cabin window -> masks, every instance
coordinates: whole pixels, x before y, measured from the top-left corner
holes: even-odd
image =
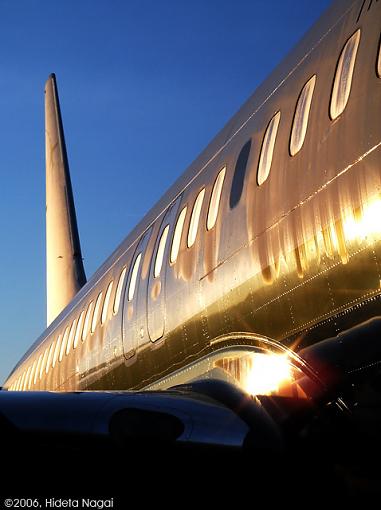
[[[270,172],[273,155],[274,148],[281,115],[279,110],[272,118],[267,126],[262,145],[259,162],[257,174],[257,183],[260,187],[268,178]]]
[[[43,354],[40,366],[39,375],[39,377],[37,377],[41,380],[43,372],[44,372],[45,365],[47,353],[47,349],[46,348]]]
[[[26,390],[27,388],[28,380],[30,368],[29,366],[28,369],[26,369],[24,373],[25,377],[23,383],[23,388],[21,389]]]
[[[181,211],[177,220],[174,232],[170,256],[170,262],[172,263],[176,262],[180,248],[181,240],[182,233],[186,215],[187,211],[187,205]]]
[[[43,359],[42,357],[42,362],[40,367],[40,371],[39,378],[41,380],[45,367],[45,365],[47,358],[48,352],[48,348],[46,348],[44,352]]]
[[[127,267],[125,266],[122,270],[118,281],[114,302],[113,309],[113,313],[117,315],[119,308],[121,299],[121,295],[125,277],[126,275]]]
[[[360,30],[357,30],[346,43],[341,53],[336,70],[332,92],[330,107],[330,116],[332,120],[336,119],[344,110],[348,101],[350,92],[356,57],[360,39]]]
[[[85,310],[82,310],[77,323],[75,335],[73,345],[73,349],[76,349],[77,346],[80,338],[81,336],[82,328],[84,320],[85,314]]]
[[[199,193],[195,201],[192,212],[189,228],[188,234],[187,245],[189,247],[193,246],[196,239],[199,221],[203,201],[205,193],[205,187]]]
[[[139,268],[142,254],[140,253],[139,253],[135,260],[131,276],[128,293],[128,301],[132,300],[134,296],[137,279],[138,273]]]
[[[28,378],[27,385],[27,389],[30,389],[32,384],[33,377],[35,365],[35,362],[33,362],[30,368],[29,376]]]
[[[25,375],[25,371],[24,371],[21,378],[20,386],[20,390],[23,390],[24,382],[26,373]]]
[[[34,384],[36,384],[38,375],[39,375],[39,372],[42,359],[42,355],[41,353],[38,359],[37,364],[34,375]]]
[[[64,352],[65,352],[68,339],[70,330],[69,327],[70,326],[67,326],[64,332],[59,355],[59,362],[61,362],[63,357]]]
[[[71,326],[66,349],[66,355],[68,355],[70,351],[72,345],[76,327],[76,319],[74,319]]]
[[[49,352],[49,353],[46,365],[46,370],[45,368],[46,374],[48,374],[50,366],[52,360],[52,356],[54,351],[55,341],[53,341],[50,347]]]
[[[225,166],[219,173],[215,181],[213,188],[209,205],[207,220],[207,230],[211,230],[214,226],[216,222],[218,214],[221,196],[223,184],[225,176],[226,170]]]
[[[91,314],[93,307],[94,303],[95,302],[91,301],[88,306],[85,319],[84,326],[82,333],[82,340],[83,342],[86,338],[89,332],[90,326],[90,320]]]
[[[29,367],[28,372],[26,383],[26,390],[29,390],[31,386],[32,381],[32,377],[33,365],[32,363]]]
[[[57,339],[56,346],[54,352],[52,364],[52,368],[54,368],[57,361],[59,350],[60,352],[60,346],[62,338],[62,337],[60,334]]]
[[[34,380],[34,376],[36,367],[36,360],[35,360],[32,365],[32,367],[30,375],[29,384],[29,388],[30,388]]]
[[[233,209],[240,201],[244,185],[246,171],[248,159],[250,154],[251,144],[251,140],[249,140],[242,148],[237,159],[232,184],[230,195],[230,209]]]
[[[23,385],[25,377],[25,372],[23,372],[23,373],[20,380],[19,390],[23,391],[21,390],[23,390]]]
[[[107,318],[108,309],[109,307],[109,303],[113,286],[113,281],[111,281],[108,286],[106,292],[105,299],[103,305],[101,317],[101,324],[103,325],[105,322]]]
[[[157,278],[160,274],[162,266],[165,250],[169,229],[169,225],[167,225],[162,232],[159,243],[155,261],[154,270],[154,278]]]
[[[91,333],[94,333],[96,328],[99,317],[100,308],[101,306],[101,302],[103,294],[103,292],[100,292],[96,300],[94,311],[91,324]]]
[[[24,389],[27,390],[28,388],[29,382],[29,378],[30,374],[31,366],[29,366],[26,372],[25,380],[24,385]]]
[[[300,94],[296,107],[292,128],[290,143],[290,152],[291,156],[296,155],[300,150],[304,142],[306,134],[309,116],[313,94],[316,81],[316,75],[313,75],[304,86]]]
[[[25,371],[25,377],[23,385],[23,390],[27,390],[29,375],[30,369],[30,365]]]

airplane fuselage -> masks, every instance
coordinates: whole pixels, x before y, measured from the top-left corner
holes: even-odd
[[[11,373],[4,387],[17,390],[132,389],[169,386],[172,374],[186,374],[187,367],[219,350],[234,346],[255,346],[253,334],[297,350],[341,331],[377,314],[380,305],[381,267],[381,174],[380,170],[381,128],[379,117],[381,102],[380,26],[381,2],[372,2],[369,10],[359,1],[337,1],[286,59],[258,89],[158,203],[151,210],[33,345]],[[299,100],[304,90],[311,92],[302,145],[295,148],[291,142]],[[349,79],[349,93],[342,111],[337,116],[333,104],[335,83],[340,65],[349,73],[338,86],[343,95]],[[217,196],[217,178],[222,181],[220,201]],[[180,239],[177,254],[174,239]],[[303,89],[312,78],[311,89]]]

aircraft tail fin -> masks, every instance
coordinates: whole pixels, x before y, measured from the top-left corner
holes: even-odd
[[[71,300],[86,282],[86,278],[83,264],[69,169],[55,75],[51,73],[45,85],[45,135],[46,157],[46,241],[47,273],[47,324],[49,325],[62,310]]]

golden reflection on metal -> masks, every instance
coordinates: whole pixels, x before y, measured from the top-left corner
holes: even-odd
[[[363,209],[362,216],[357,210],[357,214],[353,214],[351,210],[344,213],[345,218],[343,222],[343,226],[345,238],[350,242],[356,241],[361,242],[373,242],[381,235],[381,224],[380,220],[381,216],[381,199],[378,198],[366,205]]]
[[[332,261],[338,256],[342,264],[348,264],[351,254],[361,246],[371,246],[381,239],[381,197],[377,195],[361,206],[356,208],[350,207],[343,207],[339,218],[330,220],[325,226],[316,226],[315,234],[309,238],[303,232],[308,229],[299,225],[295,227],[294,237],[304,238],[304,242],[291,249],[283,245],[278,256],[273,256],[270,264],[270,256],[264,252],[261,270],[262,280],[266,285],[272,284],[282,272],[296,271],[298,278],[304,278],[311,265],[316,263],[320,264],[321,257],[325,256]],[[268,235],[267,253],[272,253],[275,247],[271,245],[272,238]],[[287,229],[287,225],[283,225],[282,229]],[[268,266],[263,264],[267,260]]]
[[[162,285],[160,280],[156,280],[152,286],[151,293],[151,297],[153,301],[157,300],[160,295]]]

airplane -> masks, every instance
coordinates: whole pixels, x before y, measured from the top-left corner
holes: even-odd
[[[276,454],[326,442],[346,466],[366,450],[381,451],[377,426],[380,421],[380,362],[381,212],[380,131],[381,75],[380,24],[381,2],[370,0],[336,0],[318,21],[88,281],[85,276],[55,74],[50,75],[45,86],[47,282],[47,328],[11,371],[0,394],[2,436],[18,443],[63,440],[95,441],[129,449],[143,444],[215,449]]]

